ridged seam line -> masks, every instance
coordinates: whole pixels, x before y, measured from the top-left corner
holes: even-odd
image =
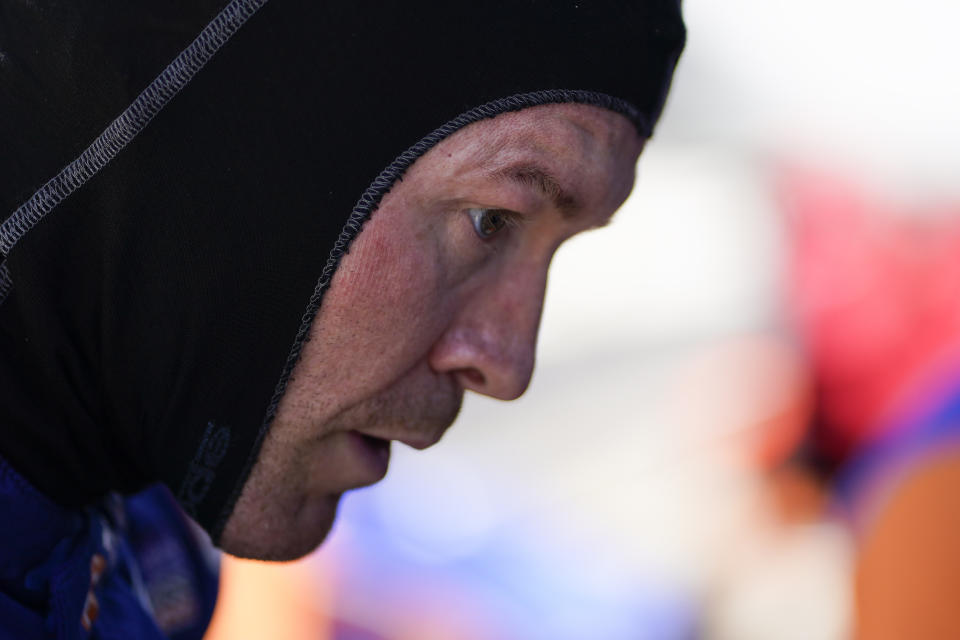
[[[2,302],[7,296],[12,288],[12,278],[8,266],[5,262],[0,265],[0,302]]]
[[[376,177],[355,205],[330,253],[302,318],[302,322],[250,454],[236,486],[211,533],[213,541],[217,543],[258,455],[264,438],[271,424],[293,369],[298,361],[304,344],[307,340],[313,320],[342,257],[348,252],[349,245],[378,206],[384,195],[413,163],[442,140],[467,125],[505,113],[548,104],[577,103],[600,107],[625,115],[634,125],[641,136],[648,137],[653,133],[651,124],[645,115],[629,102],[603,93],[583,90],[545,90],[515,95],[489,102],[463,113],[435,130],[402,153]]]
[[[268,0],[233,0],[217,14],[195,38],[80,155],[40,188],[0,226],[0,254],[6,257],[20,239],[61,202],[88,181],[114,159],[191,80],[239,29]],[[10,286],[0,285],[0,303],[5,298]],[[9,282],[9,270],[5,272]]]

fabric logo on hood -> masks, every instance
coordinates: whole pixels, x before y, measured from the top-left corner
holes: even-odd
[[[225,456],[229,447],[231,436],[229,427],[217,426],[211,420],[205,429],[201,442],[188,470],[187,475],[178,493],[178,500],[185,511],[192,516],[196,515],[197,508],[206,496],[212,485],[216,475],[217,468]]]

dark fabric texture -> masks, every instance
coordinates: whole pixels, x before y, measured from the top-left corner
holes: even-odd
[[[472,120],[457,117],[472,110],[474,119],[543,102],[586,101],[623,112],[647,136],[659,115],[684,36],[677,0],[611,2],[518,0],[480,5],[456,3],[309,2],[275,0],[262,6],[117,155],[19,237],[3,260],[10,287],[0,306],[0,453],[33,484],[62,506],[86,505],[112,490],[131,493],[158,479],[166,483],[185,509],[217,539],[249,471],[339,254],[402,171],[432,144]],[[15,212],[92,142],[223,8],[210,2],[0,2],[0,201],[5,217]],[[397,156],[452,120],[409,154]]]

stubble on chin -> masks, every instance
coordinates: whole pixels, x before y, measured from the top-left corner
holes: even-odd
[[[279,415],[272,427],[256,464],[229,521],[222,540],[224,550],[234,555],[265,560],[291,560],[307,554],[322,543],[332,527],[339,499],[343,492],[363,485],[355,480],[345,439],[347,432],[358,431],[379,437],[429,443],[437,441],[454,421],[462,405],[463,391],[450,379],[443,377],[428,379],[405,379],[373,396],[344,409],[323,424],[313,423],[311,436],[305,443],[286,438],[279,431],[303,432],[304,424],[289,424],[290,415]]]

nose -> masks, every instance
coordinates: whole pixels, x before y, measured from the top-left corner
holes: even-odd
[[[479,285],[464,294],[452,321],[430,352],[429,363],[436,372],[454,375],[462,387],[497,399],[510,400],[518,398],[528,387],[534,366],[536,343],[546,286],[546,267],[500,274],[493,282]]]

